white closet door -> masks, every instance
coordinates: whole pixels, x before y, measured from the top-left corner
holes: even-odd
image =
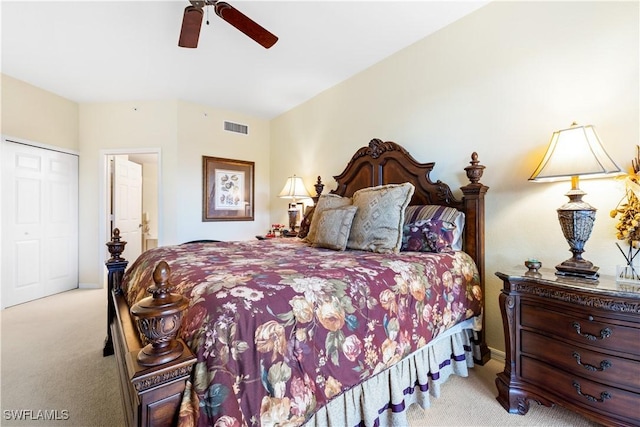
[[[7,307],[78,287],[78,156],[3,140],[2,153],[2,306]]]

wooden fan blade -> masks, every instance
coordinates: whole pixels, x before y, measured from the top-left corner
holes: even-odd
[[[267,30],[233,7],[225,2],[219,1],[215,3],[215,10],[216,14],[246,35],[267,49],[274,45],[277,42],[278,38]]]
[[[179,39],[178,46],[188,48],[197,48],[199,37],[203,16],[203,10],[200,8],[192,6],[187,6],[184,12],[181,30]]]

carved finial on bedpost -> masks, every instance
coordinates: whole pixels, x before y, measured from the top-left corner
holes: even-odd
[[[124,260],[120,256],[124,250],[125,246],[128,243],[125,241],[121,241],[120,231],[117,227],[113,231],[112,241],[106,243],[109,253],[112,255],[108,262],[115,261],[119,261]]]
[[[188,300],[182,295],[170,293],[173,286],[169,283],[170,269],[166,262],[162,261],[157,264],[153,274],[154,285],[149,287],[148,292],[152,293],[152,297],[147,297],[137,303],[131,308],[131,312],[136,318],[139,331],[143,334],[149,344],[140,350],[137,356],[138,363],[145,366],[154,366],[166,363],[176,359],[182,355],[184,346],[176,337],[181,325],[184,311],[189,304]]]
[[[115,316],[115,307],[112,294],[118,295],[122,295],[122,280],[128,261],[120,256],[122,253],[127,242],[120,240],[120,230],[116,227],[113,231],[112,241],[106,243],[108,250],[112,257],[107,260],[105,264],[108,270],[107,285],[108,289],[107,296],[107,336],[105,340],[103,351],[103,356],[107,356],[114,353],[113,344],[113,339],[110,326]]]
[[[478,184],[482,177],[485,166],[479,164],[477,152],[473,152],[471,156],[470,166],[465,167],[466,174],[469,180],[472,184]]]
[[[318,181],[314,185],[316,192],[316,196],[312,197],[312,199],[315,205],[318,201],[320,196],[323,191],[324,187],[324,185],[321,181],[321,177],[319,176],[318,175],[317,180]]]

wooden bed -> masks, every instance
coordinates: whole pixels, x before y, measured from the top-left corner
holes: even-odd
[[[175,425],[185,388],[197,358],[183,341],[175,338],[179,328],[183,310],[188,304],[183,297],[170,293],[170,267],[162,262],[153,271],[154,297],[145,300],[147,306],[134,308],[140,320],[135,321],[122,289],[123,276],[128,263],[122,256],[126,242],[121,242],[118,231],[114,229],[114,235],[107,245],[112,256],[106,263],[108,271],[108,320],[104,356],[115,354],[119,373],[126,423],[130,426],[156,426]],[[479,274],[484,308],[484,198],[488,187],[480,183],[484,167],[479,164],[477,153],[472,153],[470,164],[464,168],[470,183],[461,187],[463,198],[456,198],[448,185],[440,181],[433,181],[430,176],[435,163],[419,163],[399,144],[375,139],[355,153],[342,173],[336,176],[337,188],[330,193],[350,198],[357,190],[382,185],[410,182],[416,187],[409,205],[441,205],[455,208],[465,214],[463,249],[475,262]],[[475,331],[473,338],[473,360],[482,365],[491,358],[482,331]],[[145,334],[151,344],[145,346],[141,339]],[[317,425],[323,423],[316,418]]]

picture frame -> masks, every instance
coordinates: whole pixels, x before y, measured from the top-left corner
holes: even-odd
[[[203,197],[202,222],[215,221],[254,221],[254,162],[207,156],[203,156]]]

